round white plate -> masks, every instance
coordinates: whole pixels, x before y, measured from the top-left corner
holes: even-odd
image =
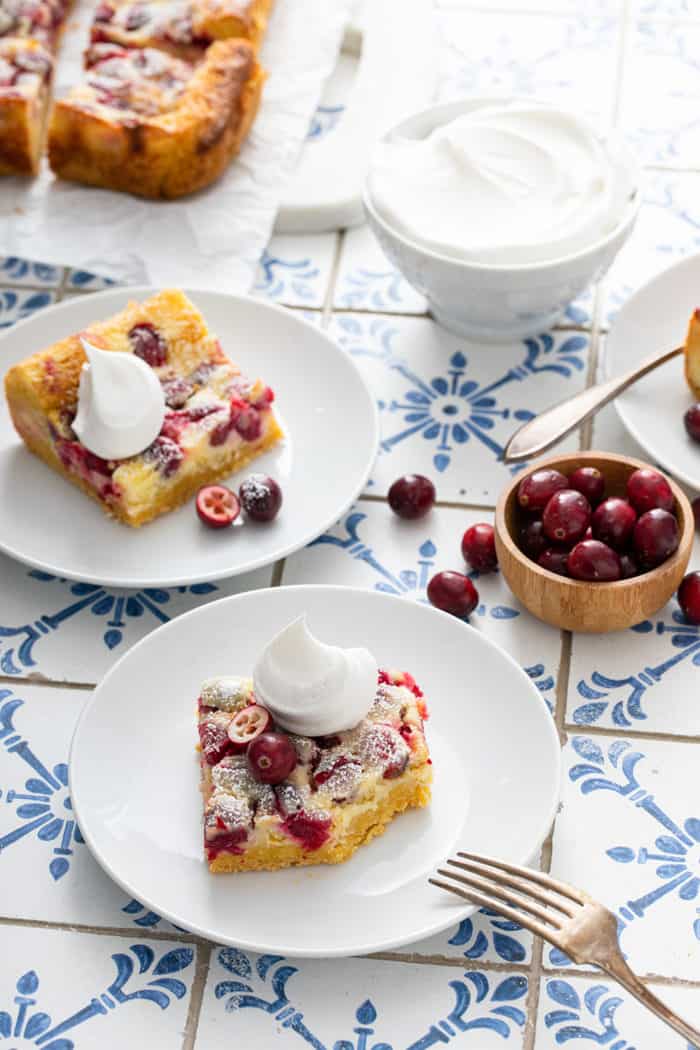
[[[378,428],[375,403],[352,359],[318,328],[289,311],[251,299],[200,290],[188,292],[229,355],[251,377],[261,376],[276,391],[276,409],[287,438],[282,444],[254,461],[232,484],[251,472],[269,473],[280,482],[285,502],[278,518],[269,525],[210,530],[199,522],[192,502],[136,530],[106,517],[101,507],[27,451],[14,430],[4,399],[0,408],[0,550],[48,573],[89,582],[126,587],[185,585],[233,576],[270,563],[305,545],[339,518],[366,484],[377,450]],[[42,311],[11,328],[0,340],[0,361],[4,369],[52,343],[120,310],[131,299],[144,299],[156,289],[139,286],[80,297]]]
[[[683,345],[690,317],[694,309],[700,305],[700,253],[684,259],[665,270],[636,292],[621,309],[606,341],[605,373],[611,377],[637,366],[644,357]],[[619,416],[631,435],[645,450],[652,460],[695,489],[700,489],[700,447],[689,438],[684,428],[683,415],[694,400],[684,378],[682,357],[677,357],[639,381],[617,398],[616,405]]]
[[[254,591],[206,605],[161,627],[129,651],[110,671],[85,706],[74,734],[70,764],[70,790],[82,833],[101,866],[130,895],[177,925],[216,942],[287,955],[329,957],[385,950],[441,931],[475,910],[427,883],[427,877],[438,863],[462,847],[522,863],[534,855],[551,826],[559,793],[560,751],[554,723],[538,690],[513,660],[480,633],[448,615],[404,598],[341,587],[305,586]],[[198,760],[196,756],[195,701],[203,678],[218,673],[249,673],[264,644],[280,629],[304,611],[321,639],[333,644],[370,647],[381,665],[411,671],[424,689],[431,714],[426,732],[434,763],[434,793],[430,808],[401,814],[382,835],[342,865],[211,876],[203,858]]]

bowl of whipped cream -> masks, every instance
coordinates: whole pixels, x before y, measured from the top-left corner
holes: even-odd
[[[606,271],[632,230],[641,199],[640,170],[636,159],[618,133],[601,134],[582,116],[539,100],[512,98],[472,98],[430,107],[403,120],[383,136],[373,152],[362,198],[368,220],[384,251],[408,282],[427,298],[431,314],[443,326],[470,339],[495,342],[534,335],[551,327],[561,318],[569,304]]]

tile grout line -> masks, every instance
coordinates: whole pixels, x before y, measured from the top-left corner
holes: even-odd
[[[196,1040],[199,1022],[204,1000],[204,994],[211,964],[211,960],[214,944],[196,944],[196,967],[195,976],[191,985],[188,1011],[181,1050],[192,1050]]]
[[[565,721],[563,727],[566,733],[572,732],[578,735],[584,735],[588,734],[605,738],[611,738],[630,737],[634,739],[679,743],[700,744],[700,733],[696,735],[688,734],[676,734],[660,731],[656,732],[652,731],[639,730],[629,727],[610,728],[584,724],[578,724]]]

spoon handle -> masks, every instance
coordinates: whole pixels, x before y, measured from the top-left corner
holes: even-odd
[[[551,407],[521,426],[511,437],[505,449],[503,458],[506,463],[521,462],[539,455],[557,443],[640,378],[676,356],[684,353],[684,347],[679,347],[644,360],[641,365],[624,374],[589,388]]]

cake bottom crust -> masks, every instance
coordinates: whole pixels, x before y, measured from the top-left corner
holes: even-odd
[[[208,863],[211,873],[226,873],[257,870],[277,870],[294,866],[307,866],[319,864],[335,864],[348,860],[358,849],[383,833],[396,815],[409,808],[423,808],[430,802],[432,773],[431,765],[426,764],[403,775],[376,806],[371,804],[361,806],[345,827],[340,841],[332,839],[318,850],[309,851],[285,836],[276,839],[274,844],[251,845],[240,854],[222,852]]]

